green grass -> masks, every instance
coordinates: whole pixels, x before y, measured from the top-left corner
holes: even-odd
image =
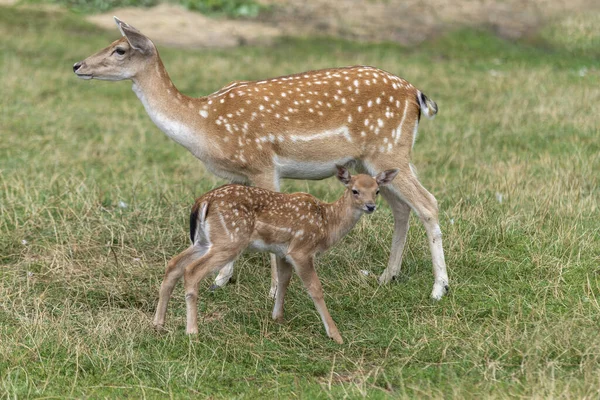
[[[542,31],[541,35],[544,39],[553,44],[566,50],[572,49],[576,51],[594,52],[597,55],[600,51],[600,29],[597,28],[600,21],[600,12],[596,11],[588,10],[585,13],[573,14],[548,24]]]
[[[599,182],[600,158],[597,106],[600,102],[600,77],[597,54],[544,43],[524,44],[505,42],[483,31],[459,31],[412,50],[389,44],[369,46],[327,39],[286,40],[273,47],[191,51],[159,49],[175,84],[186,94],[200,96],[234,79],[255,79],[324,67],[358,64],[373,64],[408,79],[438,103],[441,111],[435,120],[422,122],[413,158],[422,182],[438,198],[452,292],[437,304],[428,299],[432,284],[431,261],[423,229],[413,217],[400,280],[380,288],[375,278],[386,266],[393,219],[387,206],[362,221],[344,241],[317,261],[329,308],[347,344],[339,346],[327,339],[315,309],[297,278],[293,278],[286,304],[285,324],[270,321],[269,270],[267,255],[246,255],[236,263],[237,282],[211,294],[206,280],[201,288],[199,336],[184,335],[185,311],[182,287],[178,286],[169,308],[166,334],[155,334],[151,321],[166,260],[187,246],[187,217],[194,198],[224,182],[207,173],[201,163],[154,127],[127,83],[76,80],[70,66],[118,37],[118,32],[103,32],[66,13],[0,8],[0,392],[3,397],[121,397],[358,398],[479,398],[483,397],[596,398],[600,384],[600,276]],[[286,181],[285,191],[305,190],[327,200],[335,199],[343,189],[331,179],[322,182]]]

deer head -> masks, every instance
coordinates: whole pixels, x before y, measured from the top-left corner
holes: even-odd
[[[93,55],[80,62],[74,64],[73,70],[78,77],[84,79],[95,79],[116,81],[134,78],[138,73],[149,65],[148,60],[158,55],[157,51],[155,46],[152,41],[135,28],[114,17],[116,23],[123,36],[122,38],[114,42],[109,46]]]
[[[346,186],[347,191],[351,193],[352,203],[354,208],[369,214],[375,211],[376,207],[376,198],[379,193],[379,187],[389,184],[395,177],[399,171],[398,169],[392,169],[384,171],[374,177],[364,174],[360,174],[355,176],[351,176],[348,170],[342,166],[337,166],[337,178]]]

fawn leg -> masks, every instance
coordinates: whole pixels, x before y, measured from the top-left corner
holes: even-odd
[[[275,302],[272,315],[272,318],[277,321],[283,321],[283,312],[284,300],[285,294],[291,278],[293,269],[292,265],[283,258],[277,258],[277,272],[278,278],[277,289],[275,297]]]
[[[292,262],[296,271],[306,288],[314,303],[316,308],[320,315],[326,330],[327,335],[339,344],[343,344],[343,340],[334,321],[331,317],[325,304],[322,287],[315,270],[313,257],[298,257],[288,256],[288,260]]]
[[[164,325],[168,303],[173,291],[174,287],[181,277],[183,276],[185,267],[199,258],[206,253],[207,248],[198,244],[194,244],[170,260],[167,265],[163,281],[162,281],[159,293],[159,298],[154,319],[154,326],[161,329]]]

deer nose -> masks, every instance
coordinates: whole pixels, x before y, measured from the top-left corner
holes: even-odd
[[[366,204],[366,208],[367,212],[371,213],[376,210],[376,205],[374,204]]]
[[[73,65],[73,72],[77,72],[78,69],[82,66],[82,62],[78,62]]]

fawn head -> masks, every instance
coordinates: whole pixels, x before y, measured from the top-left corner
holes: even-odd
[[[384,171],[374,177],[364,174],[359,174],[352,177],[348,170],[342,166],[337,166],[337,178],[346,186],[347,191],[351,192],[352,203],[355,208],[370,214],[376,209],[376,198],[379,193],[379,187],[389,184],[395,177],[399,171],[398,169],[392,169]]]
[[[157,56],[157,51],[152,41],[135,28],[114,17],[116,23],[123,36],[123,37],[104,49],[73,65],[73,71],[79,78],[86,79],[96,79],[114,81],[129,79],[134,78],[138,72],[149,66],[148,59]]]

